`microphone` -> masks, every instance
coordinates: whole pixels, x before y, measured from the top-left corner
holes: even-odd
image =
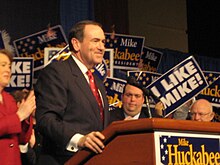
[[[143,87],[142,90],[144,94],[144,95],[149,96],[150,96],[156,101],[160,101],[159,97],[158,97],[150,90],[145,87]]]
[[[149,100],[147,96],[148,95],[145,95],[145,99],[147,107],[147,112],[149,116],[149,118],[152,118],[152,113],[151,113]]]

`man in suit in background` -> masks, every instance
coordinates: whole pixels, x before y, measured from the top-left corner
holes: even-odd
[[[121,120],[139,119],[142,118],[149,118],[151,115],[148,110],[146,107],[143,107],[144,101],[145,103],[146,88],[141,85],[134,77],[128,77],[128,79],[123,91],[122,98],[122,108],[117,108],[115,109],[110,111],[110,118],[111,122]],[[150,111],[151,114],[152,112],[152,117],[160,117],[161,119],[162,109],[161,109],[157,111]],[[159,105],[162,102],[158,102]]]
[[[70,31],[69,38],[69,45],[72,55],[66,61],[53,62],[43,69],[36,84],[35,89],[37,108],[36,113],[37,125],[43,137],[43,143],[42,154],[39,159],[39,164],[63,164],[77,152],[80,148],[88,148],[96,153],[102,153],[104,146],[103,141],[105,138],[101,132],[109,123],[108,104],[106,96],[105,88],[102,81],[95,75],[92,83],[95,83],[98,94],[102,102],[99,105],[90,87],[91,83],[87,74],[89,70],[93,68],[97,64],[102,62],[105,49],[105,36],[100,24],[93,21],[81,21],[74,26]],[[101,109],[105,111],[101,115],[99,114]]]

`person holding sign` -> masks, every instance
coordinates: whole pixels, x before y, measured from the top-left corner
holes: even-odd
[[[211,104],[208,100],[204,99],[198,99],[200,100],[196,100],[193,104],[190,110],[190,111],[189,115],[190,113],[191,120],[200,121],[213,121],[214,115],[215,115],[213,111],[213,108]]]
[[[21,165],[20,152],[19,148],[19,144],[26,144],[29,140],[31,135],[32,129],[32,118],[29,118],[30,114],[36,109],[35,103],[35,98],[33,90],[29,95],[25,101],[23,100],[19,108],[18,109],[14,99],[11,95],[4,90],[4,89],[8,84],[10,80],[11,74],[12,55],[6,50],[2,49],[0,52],[0,150],[1,148],[0,157],[0,164],[3,165],[5,164],[10,165]]]
[[[123,91],[122,98],[122,108],[117,108],[113,110],[110,111],[110,118],[111,122],[121,120],[126,120],[144,118],[149,118],[151,115],[152,112],[152,117],[162,117],[158,114],[162,114],[162,112],[158,111],[149,111],[146,107],[142,107],[145,102],[145,97],[147,94],[147,92],[145,92],[145,87],[142,86],[133,76],[129,77]]]
[[[173,119],[184,120],[188,119],[189,115],[188,117],[190,109],[190,108],[195,100],[195,97],[191,99],[175,110],[176,111],[172,113],[174,114],[171,114]]]
[[[42,154],[39,159],[39,164],[43,164],[46,162],[54,165],[59,164],[63,164],[75,154],[80,149],[86,148],[98,154],[103,152],[104,146],[103,141],[105,138],[101,132],[109,123],[109,118],[108,103],[103,82],[94,74],[89,70],[93,69],[96,64],[101,63],[104,55],[105,47],[105,36],[100,24],[92,21],[80,21],[70,30],[69,37],[69,46],[72,53],[68,59],[64,61],[53,62],[46,66],[41,72],[36,84],[35,89],[37,108],[36,113],[37,125],[43,137]]]

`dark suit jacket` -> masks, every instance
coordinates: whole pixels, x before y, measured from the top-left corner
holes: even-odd
[[[124,112],[123,108],[116,108],[110,111],[110,122],[122,120],[126,119],[125,118]],[[149,114],[146,108],[143,107],[139,116],[139,120],[141,118],[149,118]],[[154,111],[150,112],[152,113],[152,117],[156,117],[160,118],[162,117],[156,114],[152,112]]]
[[[40,154],[41,153],[42,141],[42,137],[38,130],[37,131],[36,125],[33,126],[34,130],[35,138],[35,143],[32,149],[29,143],[28,146],[28,151],[25,153],[21,153],[21,157],[22,165],[36,165]]]
[[[37,125],[39,130],[43,136],[43,148],[42,148],[45,160],[55,164],[54,159],[57,159],[60,164],[62,164],[71,157],[74,153],[66,150],[66,146],[74,134],[79,133],[84,135],[94,131],[102,131],[109,123],[109,119],[108,102],[106,96],[105,88],[102,81],[95,75],[94,76],[96,84],[102,95],[104,106],[104,126],[102,123],[99,112],[99,107],[87,81],[72,57],[71,57],[64,61],[53,62],[42,70],[35,87],[35,91],[37,107],[36,113]]]

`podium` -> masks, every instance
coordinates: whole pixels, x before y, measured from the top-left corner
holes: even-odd
[[[101,154],[95,154],[91,151],[85,149],[80,151],[65,163],[65,165],[85,164],[90,165],[100,165],[104,164],[113,165],[120,165],[135,164],[139,165],[143,164],[150,165],[167,164],[172,162],[177,164],[189,162],[194,163],[213,163],[220,162],[219,142],[220,136],[220,123],[203,122],[184,120],[180,120],[157,118],[153,118],[149,119],[143,119],[124,121],[118,121],[111,124],[102,132],[106,138],[104,142],[105,148]]]

